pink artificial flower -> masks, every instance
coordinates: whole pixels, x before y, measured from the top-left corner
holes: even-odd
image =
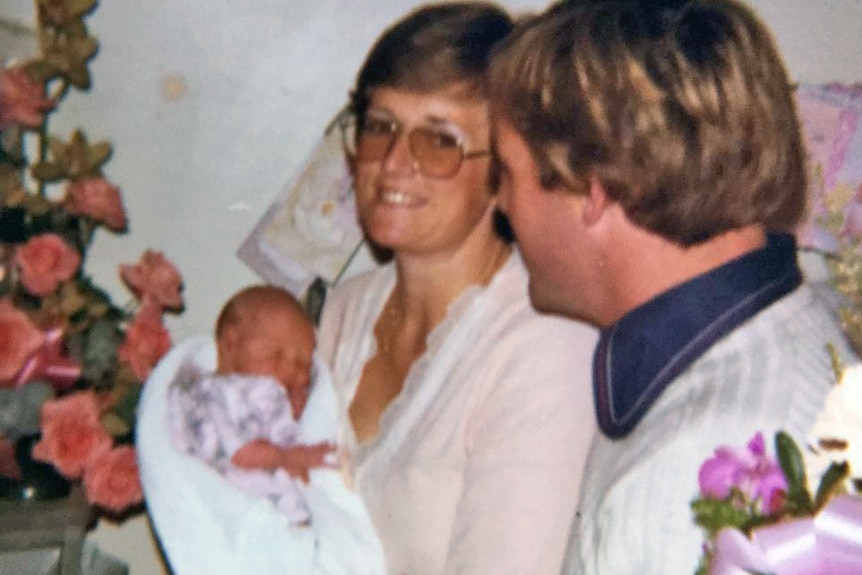
[[[112,448],[113,440],[101,424],[98,403],[95,393],[91,391],[81,391],[56,400],[47,401],[43,406],[41,412],[41,440],[32,448],[32,455],[35,459],[52,464],[65,476],[70,479],[79,479],[88,467]]]
[[[162,321],[161,311],[158,305],[150,300],[145,300],[138,312],[132,324],[126,329],[124,342],[118,349],[117,354],[119,359],[130,366],[136,377],[142,381],[146,379],[157,362],[170,348],[172,344],[170,336]]]
[[[779,511],[789,487],[780,467],[775,460],[766,455],[764,442],[762,434],[758,432],[749,442],[746,449],[734,449],[726,446],[716,449],[714,457],[708,460],[701,466],[698,477],[702,496],[723,499],[731,495],[733,487],[738,489],[748,503],[761,502],[763,513],[770,514]]]
[[[17,249],[16,256],[16,262],[20,269],[22,283],[27,291],[33,295],[42,296],[52,293],[57,287],[59,283],[73,277],[79,268],[81,261],[81,255],[66,243],[60,236],[54,233],[45,233],[31,238],[28,242]]]
[[[44,333],[44,342],[27,360],[15,379],[15,384],[19,387],[31,381],[42,380],[49,382],[57,391],[69,388],[78,381],[82,373],[82,366],[73,358],[68,355],[64,343],[64,331],[60,328],[53,328]]]
[[[12,305],[7,299],[0,300],[0,387],[4,387],[8,383],[14,383],[14,379],[24,365],[28,358],[42,346],[46,335],[34,325],[26,314]]]
[[[44,84],[33,81],[23,69],[17,68],[4,69],[0,68],[0,131],[14,125],[18,125],[30,128],[37,128],[41,125],[44,113],[54,108],[54,100],[46,97]]]
[[[84,482],[87,499],[93,504],[108,510],[118,513],[130,506],[140,504],[143,500],[143,491],[140,481],[138,465],[134,448],[130,446],[120,446],[104,454],[87,469],[84,476]]]
[[[139,300],[148,297],[153,299],[163,308],[178,310],[184,306],[181,294],[182,288],[182,277],[174,265],[160,252],[147,250],[136,265],[120,265],[120,274],[123,281]]]
[[[127,225],[127,218],[119,189],[101,177],[86,177],[73,182],[68,186],[64,203],[65,208],[72,214],[83,215],[103,224],[112,230],[118,232],[126,231]]]

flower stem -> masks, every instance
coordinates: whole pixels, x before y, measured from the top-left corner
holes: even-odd
[[[39,163],[44,163],[47,159],[50,147],[49,142],[48,124],[50,115],[54,111],[48,111],[44,116],[38,132],[39,147],[38,158]],[[63,79],[58,90],[52,97],[55,101],[54,112],[59,104],[65,97],[69,89],[69,84],[67,80]],[[39,180],[37,195],[44,198],[46,195],[46,182],[43,180]]]

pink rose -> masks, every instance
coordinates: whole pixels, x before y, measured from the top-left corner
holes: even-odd
[[[130,506],[140,504],[143,500],[143,496],[135,450],[130,446],[120,446],[104,454],[87,469],[84,478],[87,499],[93,504],[111,511],[118,513]]]
[[[178,310],[183,307],[182,292],[182,277],[174,265],[159,252],[147,250],[136,265],[120,265],[120,274],[123,281],[139,300],[148,297],[153,299],[163,308]]]
[[[54,108],[54,101],[46,97],[44,84],[32,81],[25,71],[19,68],[0,69],[0,131],[12,125],[18,125],[30,128],[37,128],[41,125],[44,113]]]
[[[126,329],[124,342],[118,349],[117,354],[119,359],[130,366],[136,377],[142,381],[146,379],[157,362],[170,348],[172,344],[169,333],[162,323],[161,311],[157,304],[150,300],[145,300],[131,325]]]
[[[52,464],[65,476],[70,479],[79,479],[87,468],[112,448],[113,440],[101,424],[97,396],[91,391],[81,391],[56,400],[47,401],[43,406],[41,412],[41,440],[33,447],[32,454],[35,459]]]
[[[42,346],[45,336],[30,320],[26,314],[12,305],[9,300],[0,300],[0,388],[4,382],[13,382],[14,378],[25,364],[26,360]]]
[[[72,278],[77,271],[81,262],[81,255],[66,243],[59,235],[52,233],[47,233],[33,237],[16,251],[16,262],[21,272],[21,280],[26,290],[33,295],[42,296],[52,293],[57,287],[59,283]]]
[[[120,190],[101,177],[87,177],[72,182],[67,188],[64,206],[70,213],[89,217],[113,230],[118,232],[125,231],[127,227],[127,218],[120,194]]]

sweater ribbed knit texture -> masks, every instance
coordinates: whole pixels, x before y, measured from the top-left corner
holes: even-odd
[[[774,434],[785,429],[802,445],[834,380],[827,344],[835,344],[846,363],[854,361],[834,316],[806,284],[766,309],[719,341],[670,385],[631,434],[617,441],[599,435],[592,445],[582,486],[579,517],[575,518],[563,573],[606,575],[691,575],[697,567],[705,535],[694,522],[689,503],[698,496],[698,470],[720,445],[743,448],[756,432],[763,432],[769,452],[774,454]]]

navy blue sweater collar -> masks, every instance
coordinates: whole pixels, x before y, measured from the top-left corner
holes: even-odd
[[[643,304],[623,317],[615,324],[602,332],[594,357],[594,388],[596,409],[600,427],[605,434],[613,438],[623,437],[631,432],[668,385],[716,342],[742,323],[799,286],[803,278],[797,264],[795,239],[787,234],[769,234],[766,247],[745,255],[676,287]]]

